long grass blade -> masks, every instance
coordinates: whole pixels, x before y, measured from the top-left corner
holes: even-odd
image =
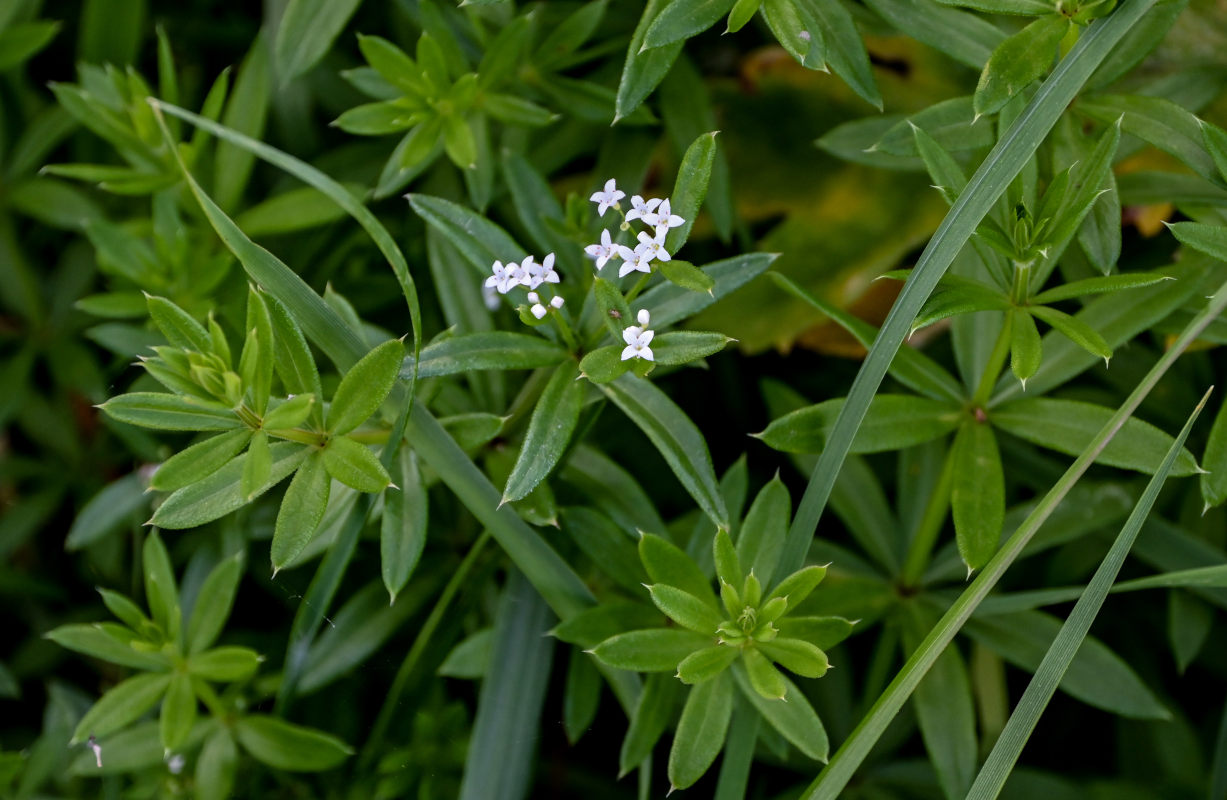
[[[1209,302],[1189,323],[1169,348],[1145,376],[1088,447],[1075,461],[1024,520],[971,584],[951,606],[906,663],[804,796],[808,800],[836,798],[875,743],[940,654],[991,591],[1001,577],[1111,439],[1163,376],[1206,327],[1227,309],[1227,286],[1226,282],[1209,298]]]
[[[1088,633],[1139,532],[1172,468],[1194,423],[1210,396],[1208,390],[1188,419],[1184,427],[1144,491],[1107,554],[1045,655],[967,795],[967,800],[994,800],[1000,793],[1034,728]]]
[[[839,471],[873,397],[922,306],[977,227],[1012,180],[1017,175],[1091,75],[1130,28],[1154,4],[1155,0],[1125,0],[1111,16],[1093,24],[1037,91],[1034,98],[972,176],[925,249],[885,321],[852,386],[799,505],[781,560],[781,575],[801,567]]]

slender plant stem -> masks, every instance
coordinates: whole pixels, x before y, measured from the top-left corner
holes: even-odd
[[[371,764],[378,751],[393,716],[398,710],[399,701],[410,679],[450,606],[453,599],[467,579],[491,537],[488,529],[475,541],[439,596],[430,614],[422,625],[407,656],[402,662],[385,698],[362,753],[359,766],[361,771]]]
[[[949,447],[937,484],[933,488],[916,533],[912,540],[901,574],[901,582],[904,587],[913,588],[919,585],[921,579],[930,561],[932,551],[945,522],[950,505],[953,477],[954,447]]]
[[[971,401],[972,408],[982,408],[988,401],[1000,375],[1010,351],[1013,322],[1013,313],[1006,312],[1001,329],[988,358],[976,390]]]

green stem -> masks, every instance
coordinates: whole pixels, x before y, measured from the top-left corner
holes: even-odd
[[[400,667],[386,696],[361,756],[360,769],[368,767],[376,756],[394,714],[399,712],[399,700],[455,596],[465,582],[491,537],[488,529],[475,541],[443,590],[428,617],[420,629],[409,652]]]
[[[939,479],[930,496],[916,533],[912,540],[901,574],[901,585],[906,588],[914,588],[918,586],[930,562],[931,555],[938,536],[944,525],[950,505],[953,475],[954,448],[952,446],[947,453]]]
[[[982,408],[988,401],[999,376],[1004,367],[1010,351],[1013,317],[1012,312],[1006,312],[1002,327],[987,361],[979,383],[971,401],[972,408]]]
[[[626,301],[629,306],[643,290],[651,276],[651,272],[646,274],[642,275],[636,283],[626,295]]]

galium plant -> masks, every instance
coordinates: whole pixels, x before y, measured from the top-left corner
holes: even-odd
[[[20,597],[17,624],[97,663],[99,679],[82,691],[49,681],[43,734],[0,738],[0,796],[81,796],[108,795],[533,796],[535,765],[550,758],[566,790],[646,796],[663,787],[654,755],[668,737],[668,785],[730,799],[784,786],[801,797],[997,797],[1055,690],[1139,724],[1118,730],[1123,766],[1102,791],[1200,795],[1223,778],[1182,760],[1216,724],[1170,669],[1222,682],[1222,666],[1204,652],[1226,584],[1219,505],[1227,496],[1227,412],[1204,434],[1191,428],[1223,335],[1227,135],[1216,125],[1222,70],[1171,71],[1207,10],[1180,2],[650,0],[635,10],[595,3],[284,3],[232,72],[186,57],[199,38],[188,9],[170,9],[156,36],[156,81],[137,70],[144,5],[86,0],[73,53],[30,1],[0,12],[0,352],[6,388],[0,494],[7,503],[0,548],[23,571],[63,560],[55,523],[67,497],[80,512],[64,543],[94,584],[145,586],[147,610],[106,587],[100,601],[124,624],[95,624],[64,576],[58,596],[0,574],[0,596]],[[742,331],[793,345],[796,321],[831,320],[868,349],[855,378],[723,353]],[[36,638],[0,653],[0,696],[30,689],[56,656]],[[547,701],[560,705],[566,739],[622,740],[616,771],[640,780],[605,786],[614,759],[537,741]],[[904,281],[880,329],[836,303],[882,275]],[[1015,796],[1086,795],[1087,783],[1042,768],[1041,752],[1010,783]],[[1143,600],[1091,627],[1116,592],[1165,591],[1169,648]],[[743,394],[764,372],[765,430],[744,459]],[[51,42],[46,64],[79,63],[77,82],[29,80],[27,60]],[[730,401],[715,416],[687,397],[693,385]],[[1035,674],[1014,709],[1006,664]],[[1171,31],[1182,52],[1145,62]],[[738,83],[711,78],[711,65],[737,63]],[[808,141],[818,146],[855,167],[810,159]],[[1125,775],[1136,751],[1161,770]],[[1122,234],[1122,219],[1145,220],[1145,240]],[[873,255],[827,263],[845,243]],[[477,693],[453,693],[451,680],[480,680]],[[1077,600],[1066,621],[1040,610]],[[268,546],[272,571],[244,558]],[[810,482],[793,505],[794,466]],[[699,36],[722,21],[732,37]],[[928,240],[911,270],[901,260]]]

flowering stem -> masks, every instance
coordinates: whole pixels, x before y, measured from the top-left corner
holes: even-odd
[[[651,276],[651,272],[646,274],[642,275],[636,283],[626,295],[626,301],[629,305],[640,293],[646,285],[647,282]]]
[[[1007,312],[1000,332],[988,359],[979,384],[971,402],[973,408],[983,407],[987,402],[996,383],[1010,350],[1013,316]]]
[[[932,492],[910,546],[901,574],[901,583],[903,587],[912,588],[918,586],[930,561],[930,556],[939,534],[944,524],[950,504],[953,474],[953,447],[951,447],[946,456],[942,470],[937,483]]]

